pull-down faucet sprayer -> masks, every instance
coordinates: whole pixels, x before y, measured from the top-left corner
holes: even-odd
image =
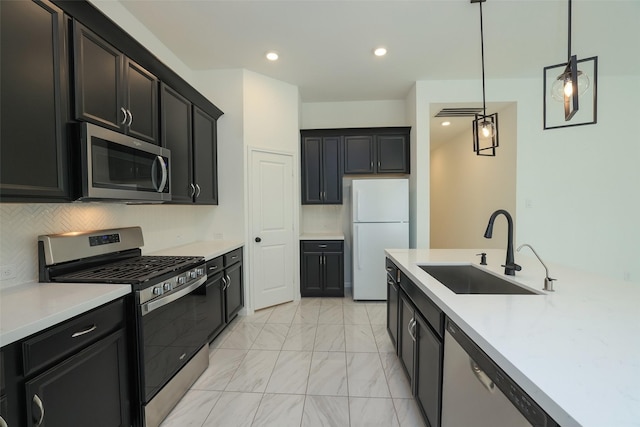
[[[504,272],[507,275],[515,275],[515,271],[521,271],[521,266],[517,265],[514,260],[513,241],[513,221],[511,215],[505,210],[501,209],[495,211],[491,216],[486,230],[484,236],[486,238],[492,238],[494,221],[498,215],[503,214],[507,220],[508,224],[508,238],[505,265],[501,265],[506,268]]]

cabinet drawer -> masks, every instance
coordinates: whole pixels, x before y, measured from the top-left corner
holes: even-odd
[[[124,300],[120,299],[109,304],[73,319],[24,341],[23,348],[24,376],[37,371],[85,347],[116,330],[124,327],[125,315]]]
[[[400,286],[429,324],[441,338],[444,336],[444,314],[429,297],[428,297],[409,279],[405,276],[403,272],[400,272]]]
[[[239,248],[235,250],[228,253],[224,255],[224,266],[226,267],[237,262],[242,261],[242,248]]]
[[[222,272],[224,265],[224,263],[223,256],[220,256],[206,262],[206,272],[209,278],[210,277],[211,277],[217,273]]]
[[[302,241],[302,252],[343,252],[343,241]]]

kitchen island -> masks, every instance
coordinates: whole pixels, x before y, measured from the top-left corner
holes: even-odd
[[[640,286],[554,264],[547,263],[551,276],[557,280],[554,284],[555,292],[542,291],[545,270],[534,256],[517,254],[516,261],[523,269],[510,279],[534,290],[541,295],[480,295],[456,294],[421,269],[418,265],[433,264],[473,264],[504,277],[505,252],[501,250],[452,250],[404,249],[386,251],[387,256],[451,319],[562,427],[575,426],[640,426]],[[479,252],[487,252],[487,266],[480,266]]]

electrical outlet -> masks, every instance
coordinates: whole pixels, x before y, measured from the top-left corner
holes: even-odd
[[[6,265],[0,267],[0,280],[7,280],[16,278],[16,270],[15,265]]]

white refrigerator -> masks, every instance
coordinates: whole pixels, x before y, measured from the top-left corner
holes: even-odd
[[[409,238],[409,185],[407,179],[365,179],[352,181],[351,195],[352,233],[352,272],[353,300],[386,300],[387,294],[386,290],[385,249],[408,248]]]

